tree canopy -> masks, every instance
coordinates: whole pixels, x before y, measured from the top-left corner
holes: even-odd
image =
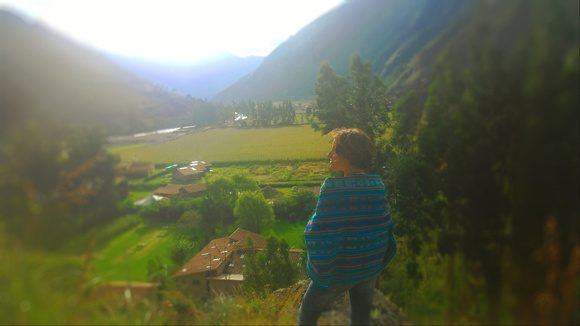
[[[234,209],[234,215],[238,222],[240,227],[254,232],[259,233],[272,224],[274,220],[274,212],[272,207],[266,200],[261,192],[256,191],[254,192],[242,192],[236,202]]]
[[[373,73],[369,62],[364,62],[358,55],[354,55],[351,61],[349,73],[346,77],[338,75],[327,62],[322,64],[315,87],[316,95],[316,105],[314,113],[320,123],[313,123],[315,128],[327,133],[336,128],[344,127],[353,128],[360,128],[373,138],[382,134],[387,124],[388,103],[386,88],[380,78]]]

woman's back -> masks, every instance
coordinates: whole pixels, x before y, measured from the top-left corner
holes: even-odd
[[[365,174],[371,165],[374,150],[372,141],[361,129],[342,129],[332,132],[333,144],[328,156],[330,170],[341,173],[343,177],[326,179],[322,186],[315,213],[310,217],[304,232],[307,254],[307,272],[311,279],[300,306],[298,322],[301,326],[315,324],[322,311],[328,308],[330,302],[345,291],[349,292],[351,308],[351,323],[356,324],[370,324],[370,312],[376,279],[396,253],[396,244],[392,232],[393,228],[385,186],[379,176]]]
[[[316,210],[305,229],[305,239],[308,250],[308,258],[307,271],[309,275],[316,284],[323,287],[336,283],[346,283],[355,282],[377,275],[391,259],[395,251],[395,244],[392,234],[392,222],[384,184],[379,176],[360,173],[343,178],[327,178],[322,186]]]

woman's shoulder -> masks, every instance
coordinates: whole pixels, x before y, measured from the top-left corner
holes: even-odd
[[[354,188],[366,187],[375,187],[384,188],[384,184],[380,176],[375,174],[358,174],[347,177],[329,177],[325,179],[321,187],[321,192],[327,190],[334,190]]]

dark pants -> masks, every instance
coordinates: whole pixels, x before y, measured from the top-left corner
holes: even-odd
[[[375,284],[377,277],[375,277],[355,283],[351,283],[335,284],[328,288],[320,288],[311,281],[303,297],[299,312],[298,325],[315,325],[322,312],[330,309],[333,302],[342,294],[348,290],[350,299],[351,311],[351,325],[370,325],[370,315]]]

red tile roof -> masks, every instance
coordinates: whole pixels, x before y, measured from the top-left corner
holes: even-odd
[[[234,249],[236,243],[230,239],[226,237],[212,240],[196,255],[183,265],[175,274],[175,276],[180,276],[214,270],[218,268],[226,259]]]
[[[190,184],[186,185],[172,184],[167,185],[159,188],[154,191],[154,194],[164,196],[177,196],[181,194],[189,195],[202,193],[207,190],[207,184]]]
[[[210,271],[217,269],[226,261],[231,259],[229,259],[233,252],[245,248],[245,239],[250,238],[254,241],[254,247],[262,249],[266,247],[266,241],[261,235],[242,229],[238,228],[228,237],[215,239],[211,241],[197,254],[182,266],[174,275],[176,277],[203,272]]]
[[[241,228],[237,228],[229,237],[230,238],[239,242],[240,242],[242,246],[245,246],[247,240],[246,239],[250,238],[253,242],[254,248],[266,248],[266,243],[267,245],[266,239],[262,236],[258,234]]]
[[[179,174],[183,176],[188,176],[200,174],[200,175],[204,173],[203,172],[197,169],[190,167],[184,167],[173,170],[174,175],[175,174]]]

